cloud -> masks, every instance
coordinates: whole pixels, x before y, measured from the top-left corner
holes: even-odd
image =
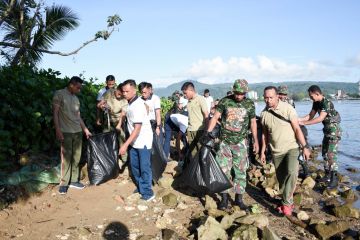
[[[350,67],[360,67],[360,52],[358,55],[348,59],[345,62],[345,66]]]
[[[351,70],[340,67],[325,61],[322,62],[310,61],[304,64],[296,64],[277,59],[270,58],[266,56],[262,55],[255,58],[245,57],[232,57],[225,61],[222,57],[217,57],[210,59],[202,59],[192,64],[192,65],[185,75],[186,75],[191,79],[195,79],[201,82],[214,83],[228,82],[240,78],[244,78],[252,82],[261,82],[272,81],[276,82],[287,81],[340,81],[351,74]],[[360,65],[360,55],[358,60]]]

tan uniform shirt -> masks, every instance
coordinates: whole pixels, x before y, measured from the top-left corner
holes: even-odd
[[[264,127],[268,130],[269,136],[269,141],[272,152],[274,156],[281,155],[292,149],[298,148],[299,146],[297,142],[295,134],[292,127],[290,123],[278,118],[271,113],[270,113],[266,107],[261,114],[261,122]],[[279,104],[273,111],[282,116],[286,119],[290,121],[296,118],[298,118],[295,110],[290,104],[283,102],[279,100]]]
[[[59,105],[59,120],[60,130],[65,133],[77,133],[82,131],[80,123],[80,103],[78,97],[75,95],[70,93],[67,88],[55,91],[53,99],[53,105]]]
[[[118,123],[118,120],[119,122],[121,112],[126,112],[126,111],[128,104],[127,100],[123,99],[124,98],[118,99],[116,98],[114,89],[110,89],[112,90],[109,90],[104,94],[103,99],[106,100],[107,103],[110,108],[110,121],[113,123]]]
[[[207,104],[205,98],[196,94],[193,99],[189,100],[187,105],[189,121],[188,127],[188,131],[195,131],[202,130],[204,127],[204,117],[203,112],[207,112]]]

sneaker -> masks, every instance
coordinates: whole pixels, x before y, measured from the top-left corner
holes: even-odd
[[[69,186],[70,188],[83,189],[85,188],[85,185],[79,182],[71,182]]]
[[[63,195],[67,193],[68,189],[68,186],[59,186],[59,191],[58,189],[59,194]]]
[[[155,200],[155,194],[151,195],[153,196],[142,196],[141,199],[147,201],[145,202],[149,202],[153,200],[154,198]]]
[[[292,214],[293,208],[294,210],[294,205],[283,205],[281,206],[280,206],[277,208],[278,212],[284,214],[286,216],[291,216]]]

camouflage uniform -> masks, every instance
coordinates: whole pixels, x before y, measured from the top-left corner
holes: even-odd
[[[234,95],[231,95],[221,99],[215,110],[221,113],[221,133],[220,138],[221,142],[216,158],[217,161],[228,178],[231,179],[231,171],[233,168],[234,174],[233,182],[235,193],[242,194],[245,192],[246,182],[246,171],[249,165],[248,157],[247,142],[248,131],[250,126],[250,120],[255,117],[255,106],[253,101],[245,98],[239,102],[235,100]],[[234,85],[234,92],[248,92],[246,80],[237,80]]]
[[[322,112],[326,112],[327,114],[325,118],[322,122],[324,126],[323,130],[324,136],[322,143],[322,155],[325,161],[325,170],[334,171],[338,171],[337,156],[337,152],[338,144],[341,139],[341,135],[342,131],[340,126],[341,118],[339,114],[335,109],[333,104],[331,101],[324,97],[322,101],[318,102],[314,102],[313,105],[312,110],[320,114]]]
[[[289,98],[288,96],[289,92],[288,91],[288,87],[285,85],[281,85],[283,86],[279,86],[278,89],[278,94],[281,94],[286,95],[286,98],[280,99],[284,102],[286,102],[293,106],[295,109],[295,104],[293,100],[294,99]]]

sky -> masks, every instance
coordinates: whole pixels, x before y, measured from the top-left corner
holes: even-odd
[[[118,82],[131,78],[138,82],[145,81],[150,82],[156,87],[165,87],[173,83],[189,79],[209,84],[230,82],[243,77],[250,83],[262,82],[303,81],[332,81],[355,82],[360,81],[360,13],[360,1],[356,0],[339,1],[333,0],[250,0],[196,0],[183,0],[179,1],[161,0],[144,1],[132,0],[46,0],[47,4],[59,4],[70,7],[80,17],[80,26],[66,35],[63,40],[55,44],[51,50],[66,52],[74,50],[84,42],[92,38],[97,31],[105,29],[108,16],[118,14],[123,21],[108,40],[100,40],[84,48],[76,55],[65,57],[54,55],[45,55],[40,65],[41,68],[50,68],[60,71],[64,77],[82,74],[87,78],[96,77],[99,83],[104,82],[107,75],[113,74]]]

